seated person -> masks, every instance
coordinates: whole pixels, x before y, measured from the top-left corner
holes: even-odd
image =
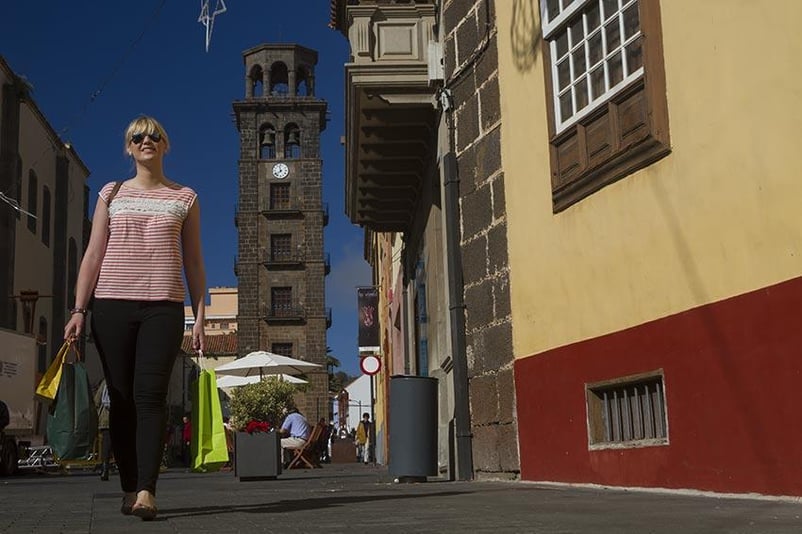
[[[286,449],[299,449],[303,447],[311,432],[311,428],[308,422],[303,415],[299,413],[294,403],[290,403],[287,407],[287,414],[281,427],[278,431],[281,440],[281,444],[284,461],[287,462]]]

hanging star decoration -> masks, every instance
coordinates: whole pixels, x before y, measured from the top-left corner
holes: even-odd
[[[201,0],[201,11],[198,20],[205,28],[205,42],[206,52],[208,52],[214,25],[214,20],[216,16],[225,12],[226,8],[224,0],[216,0],[215,10],[210,15],[210,0]]]

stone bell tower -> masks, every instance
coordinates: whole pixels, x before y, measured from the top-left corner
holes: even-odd
[[[302,412],[312,424],[322,417],[329,419],[328,378],[326,363],[326,333],[331,324],[330,310],[325,306],[325,276],[330,272],[330,264],[323,245],[323,230],[328,221],[328,210],[322,199],[322,163],[320,149],[320,134],[326,126],[327,102],[315,97],[315,69],[317,52],[295,44],[263,44],[243,52],[244,66],[245,98],[232,103],[240,138],[239,191],[236,218],[239,238],[235,272],[238,278],[238,352],[241,357],[255,350],[264,350],[319,364],[319,368],[306,374],[309,381],[305,395],[297,397]]]

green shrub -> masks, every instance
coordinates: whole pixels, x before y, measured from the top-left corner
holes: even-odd
[[[270,424],[271,429],[277,427],[282,421],[285,409],[293,400],[293,395],[297,390],[295,385],[271,376],[257,383],[241,386],[234,389],[230,403],[231,421],[234,428],[241,430],[251,421],[264,421]]]

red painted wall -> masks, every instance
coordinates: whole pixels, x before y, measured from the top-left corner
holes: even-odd
[[[576,482],[608,485],[698,489],[722,492],[752,492],[774,495],[802,495],[802,277],[605,336],[570,345],[516,361],[515,370],[522,476],[525,480]],[[588,451],[585,384],[651,371],[663,368],[668,420],[668,445],[639,448]]]

